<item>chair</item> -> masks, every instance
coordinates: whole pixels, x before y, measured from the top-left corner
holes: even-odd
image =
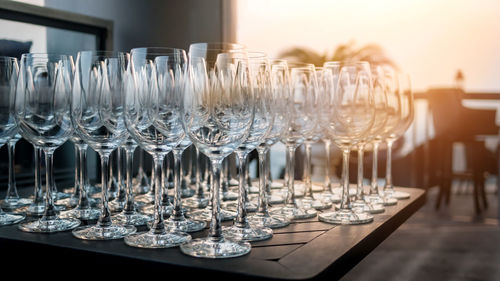
[[[473,181],[473,193],[474,205],[476,213],[480,213],[482,209],[488,207],[485,190],[485,183],[484,174],[490,168],[485,160],[495,158],[485,149],[484,142],[477,137],[480,135],[498,135],[498,128],[495,124],[495,116],[496,112],[493,110],[478,110],[465,108],[461,103],[464,93],[462,90],[453,88],[446,88],[442,89],[431,89],[427,93],[429,105],[429,109],[432,114],[435,131],[435,138],[432,142],[432,149],[433,153],[430,160],[435,163],[430,175],[435,177],[440,188],[438,197],[435,208],[438,210],[443,199],[447,205],[450,201],[451,183],[454,178],[466,179],[469,178]],[[464,144],[466,151],[467,171],[463,173],[453,173],[452,167],[453,155],[453,144],[458,142]]]

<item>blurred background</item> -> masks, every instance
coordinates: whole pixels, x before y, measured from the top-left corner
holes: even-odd
[[[500,2],[487,0],[466,1],[462,0],[406,0],[327,1],[317,0],[187,0],[183,1],[125,0],[33,0],[11,1],[0,0],[0,54],[19,57],[24,52],[75,53],[80,50],[99,49],[127,51],[134,47],[153,46],[167,46],[187,49],[191,42],[229,41],[242,43],[250,49],[265,51],[272,58],[279,57],[322,65],[325,61],[346,59],[367,60],[373,63],[389,63],[410,74],[415,98],[415,121],[406,134],[396,144],[393,169],[394,184],[428,189],[428,201],[425,207],[406,223],[344,278],[348,280],[500,280],[500,251],[498,220],[500,216],[497,178],[499,171],[498,135],[500,98],[500,27],[497,20],[500,15]],[[33,185],[33,155],[31,146],[22,140],[17,144],[16,165],[18,188]],[[56,151],[56,180],[61,186],[73,182],[73,144],[67,143]],[[313,179],[321,182],[327,168],[339,173],[340,154],[335,152],[332,167],[325,167],[323,144],[319,143],[313,148]],[[285,161],[283,146],[275,145],[271,154],[273,178],[281,177]],[[3,147],[0,151],[0,190],[7,186],[7,149]],[[94,179],[98,176],[96,157],[91,152],[89,160],[90,176]],[[385,158],[383,149],[379,161],[379,179],[382,184],[385,173]],[[365,177],[371,174],[371,154],[366,153]],[[299,160],[296,175],[300,179],[302,166]],[[353,153],[351,166],[355,168],[356,158]],[[253,162],[252,174],[257,175],[256,166]]]

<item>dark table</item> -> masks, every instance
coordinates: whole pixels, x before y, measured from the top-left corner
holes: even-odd
[[[319,222],[317,218],[293,222],[290,226],[275,230],[274,235],[270,240],[252,243],[251,253],[243,257],[219,260],[213,260],[193,258],[182,254],[178,248],[160,249],[140,249],[127,246],[122,240],[104,241],[84,241],[74,238],[70,232],[50,234],[33,234],[19,231],[16,226],[0,227],[0,254],[4,268],[17,268],[21,262],[25,269],[48,266],[54,270],[56,267],[75,270],[74,275],[85,270],[93,271],[98,265],[116,274],[125,275],[135,273],[144,273],[162,275],[169,273],[179,273],[188,278],[201,276],[235,280],[252,279],[285,279],[294,280],[317,279],[339,279],[367,255],[403,223],[425,203],[425,191],[414,188],[403,188],[412,195],[409,200],[400,200],[396,206],[387,207],[385,213],[376,215],[373,223],[354,226],[338,226]],[[206,231],[193,234],[193,238],[206,236]],[[51,258],[43,258],[45,254],[49,254]],[[30,261],[30,266],[25,265]]]

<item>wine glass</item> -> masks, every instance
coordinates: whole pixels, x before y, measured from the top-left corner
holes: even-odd
[[[242,144],[248,137],[254,117],[254,109],[253,92],[248,61],[240,57],[236,58],[227,52],[226,44],[219,44],[217,50],[206,56],[200,56],[201,50],[210,48],[211,44],[198,45],[190,45],[190,56],[189,77],[184,95],[182,111],[182,123],[188,136],[196,147],[210,159],[212,171],[212,217],[208,237],[195,239],[188,243],[181,245],[181,251],[189,256],[208,258],[226,258],[244,255],[250,252],[251,247],[248,242],[230,240],[225,238],[222,231],[220,207],[220,188],[222,161]]]
[[[189,198],[185,199],[184,203],[187,207],[196,209],[201,208],[201,209],[207,207],[209,202],[209,199],[205,191],[205,186],[202,181],[204,171],[204,167],[202,155],[200,155],[199,150],[193,145],[194,157],[193,162],[197,162],[193,164],[193,169],[195,172],[195,184],[196,190],[194,196]]]
[[[16,83],[18,82],[19,68],[16,58],[0,56],[0,147],[9,142],[16,133],[16,124],[14,116],[15,113],[14,108],[14,103],[16,87]],[[0,225],[7,225],[16,223],[21,221],[25,218],[24,215],[20,215],[5,213],[0,207]],[[15,188],[15,186],[11,187],[11,181],[14,174],[9,166],[9,190],[12,192],[11,188]],[[12,162],[12,156],[11,146],[9,143],[9,156]],[[9,196],[7,196],[4,203],[8,200]]]
[[[296,148],[302,144],[307,136],[312,134],[316,130],[317,118],[317,111],[316,113],[318,87],[314,64],[292,64],[291,68],[290,79],[291,84],[290,93],[290,100],[288,109],[287,109],[289,117],[288,127],[280,139],[286,144],[287,150],[287,186],[288,190],[284,207],[273,208],[271,212],[281,214],[293,219],[303,219],[315,217],[317,215],[317,211],[309,206],[305,205],[299,206],[295,198],[295,189],[294,185],[295,153]]]
[[[258,199],[257,212],[248,218],[249,222],[258,226],[262,226],[272,228],[277,228],[284,227],[290,224],[290,219],[283,215],[275,214],[271,214],[269,211],[271,196],[267,170],[269,169],[269,161],[267,156],[271,146],[278,142],[281,136],[288,127],[288,114],[287,110],[289,105],[289,72],[286,60],[270,60],[270,101],[269,114],[273,116],[273,121],[270,126],[271,128],[264,140],[257,148],[259,156],[259,170],[262,171],[259,176],[259,195]]]
[[[134,200],[133,185],[132,181],[133,163],[133,158],[135,149],[138,145],[136,141],[131,137],[130,137],[124,142],[123,146],[125,150],[126,166],[126,197],[125,204],[122,211],[118,214],[112,217],[112,219],[116,224],[123,225],[131,225],[138,226],[145,225],[153,219],[151,216],[137,212],[136,208],[136,204]]]
[[[163,189],[162,187],[165,179],[162,175],[163,164],[165,156],[180,144],[184,136],[183,128],[181,124],[180,111],[187,60],[185,50],[170,48],[137,48],[131,50],[131,62],[128,72],[130,76],[127,82],[125,105],[125,123],[130,134],[139,145],[154,158],[155,184],[154,219],[149,231],[137,233],[126,237],[124,242],[129,246],[145,248],[161,248],[174,247],[191,240],[191,236],[187,233],[175,230],[167,231],[162,213],[163,209],[161,204]]]
[[[73,196],[78,198],[76,202],[76,206],[72,209],[61,213],[60,217],[67,218],[76,218],[82,220],[94,220],[99,218],[100,214],[100,209],[93,207],[95,199],[89,197],[88,194],[90,186],[86,167],[87,163],[86,158],[88,145],[83,141],[75,131],[70,138],[75,145],[75,157],[76,163],[75,172],[76,170],[75,179],[75,192],[72,197],[64,200],[69,200],[69,204],[72,205],[74,200]]]
[[[327,77],[324,77],[323,72],[323,68],[317,67],[316,72],[318,84],[316,99],[314,106],[314,110],[317,114],[312,115],[315,119],[315,129],[310,134],[306,135],[304,141],[305,151],[304,180],[304,186],[305,188],[304,197],[299,200],[303,203],[301,204],[306,204],[317,210],[322,210],[331,208],[332,204],[330,200],[326,200],[319,194],[313,194],[313,186],[311,178],[312,162],[311,156],[312,145],[320,140],[323,134],[320,126],[321,114],[318,96],[324,95],[323,91],[329,90],[327,86],[329,85]]]
[[[357,179],[357,183],[355,199],[352,203],[352,209],[359,210],[373,214],[385,212],[384,205],[379,202],[371,200],[365,197],[363,182],[363,164],[364,152],[366,144],[377,138],[380,133],[384,130],[387,120],[387,97],[384,90],[384,78],[382,68],[374,66],[371,71],[372,77],[372,88],[375,111],[375,117],[373,125],[368,132],[357,144],[358,160]],[[372,194],[378,194],[378,190],[376,192]]]
[[[329,114],[328,123],[322,122],[322,126],[331,136],[336,145],[342,150],[343,156],[342,185],[342,200],[337,211],[321,213],[318,217],[320,221],[337,224],[361,224],[373,221],[373,216],[364,212],[354,212],[351,207],[351,202],[349,192],[349,155],[352,148],[368,133],[374,122],[375,110],[373,96],[370,67],[368,62],[359,62],[355,63],[346,63],[342,66],[340,71],[336,90],[325,91],[322,100],[322,106],[327,106]]]
[[[260,54],[258,59],[248,58],[250,72],[253,91],[254,116],[251,128],[247,137],[235,150],[237,157],[239,177],[239,192],[237,210],[237,215],[232,226],[228,227],[223,227],[223,232],[225,237],[233,240],[256,241],[268,239],[272,237],[272,230],[265,226],[259,226],[255,227],[249,224],[247,217],[248,207],[248,203],[247,190],[245,176],[247,173],[247,160],[249,153],[255,149],[259,144],[263,142],[270,131],[272,127],[274,116],[270,114],[271,98],[270,91],[271,89],[269,64],[267,59],[260,59]],[[241,57],[246,57],[243,52]],[[244,60],[239,63],[245,63]],[[251,56],[251,54],[246,55]]]
[[[413,121],[414,113],[413,94],[411,88],[410,77],[406,74],[398,72],[392,73],[392,80],[390,77],[388,83],[394,83],[393,90],[398,97],[400,102],[399,121],[395,127],[385,136],[385,139],[387,146],[386,179],[384,189],[384,196],[399,199],[406,199],[410,198],[410,194],[402,191],[395,191],[393,186],[392,179],[392,146],[395,141],[405,133]]]
[[[139,167],[138,172],[134,180],[135,182],[135,193],[140,194],[144,194],[148,192],[150,188],[150,181],[144,170],[144,151],[143,149],[139,149]]]
[[[20,134],[28,141],[34,145],[43,149],[45,154],[46,170],[46,183],[44,215],[38,220],[18,225],[21,231],[49,233],[70,230],[80,225],[80,220],[72,218],[59,218],[58,213],[54,206],[53,187],[53,152],[69,138],[73,131],[70,116],[71,86],[73,71],[73,62],[71,56],[47,54],[23,54],[21,58],[21,64],[15,102],[15,116]]]
[[[71,108],[71,116],[74,127],[79,136],[100,155],[101,161],[101,213],[96,225],[82,226],[73,230],[73,235],[79,239],[90,240],[102,240],[119,239],[137,231],[134,226],[128,226],[117,225],[112,222],[108,199],[108,187],[110,176],[110,154],[124,142],[128,137],[123,118],[124,76],[128,61],[128,54],[122,53],[99,51],[83,51],[78,53],[73,88]]]

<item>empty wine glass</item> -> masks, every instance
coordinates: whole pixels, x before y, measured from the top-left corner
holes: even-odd
[[[71,56],[46,54],[22,54],[19,78],[17,86],[15,105],[15,117],[21,135],[28,141],[38,147],[42,148],[45,154],[46,170],[46,183],[44,215],[38,220],[24,223],[18,226],[22,231],[47,233],[70,230],[80,225],[80,220],[72,218],[60,219],[54,205],[53,188],[53,152],[65,142],[73,132],[70,116],[71,86],[73,71],[73,62]]]
[[[354,212],[351,207],[351,203],[349,191],[349,156],[351,149],[360,141],[373,125],[375,113],[371,80],[370,65],[365,62],[359,62],[357,63],[347,63],[341,67],[337,86],[336,90],[325,91],[322,101],[322,106],[329,106],[329,114],[328,123],[322,122],[322,126],[331,136],[336,145],[342,150],[343,156],[342,185],[342,200],[338,211],[321,213],[319,216],[320,221],[337,224],[359,224],[371,222],[374,216],[364,212]]]
[[[14,115],[15,114],[14,107],[16,84],[18,82],[19,68],[17,61],[15,58],[0,56],[0,147],[9,142],[12,137],[16,135],[16,123]],[[24,215],[11,214],[3,212],[2,208],[0,208],[0,225],[7,225],[16,223],[21,221],[24,219]],[[9,167],[9,190],[11,193],[16,186],[11,186],[14,174],[11,167]],[[10,161],[12,161],[12,154],[11,145],[9,145],[9,153]],[[9,197],[9,191],[4,204]],[[17,192],[12,198],[16,198]]]
[[[227,52],[232,45],[220,44],[214,45],[201,43],[190,45],[190,57],[189,78],[184,95],[182,111],[182,123],[188,136],[197,148],[210,159],[212,171],[212,217],[208,237],[195,239],[188,243],[181,245],[181,251],[188,255],[206,258],[224,258],[240,256],[249,253],[251,247],[248,242],[225,239],[222,230],[220,208],[220,188],[222,161],[245,141],[248,136],[254,117],[254,109],[253,94],[248,61],[241,58],[236,59]],[[198,55],[207,52],[210,48],[215,50],[208,55]]]
[[[250,225],[247,218],[248,206],[247,190],[245,176],[247,173],[247,158],[250,152],[254,150],[258,145],[264,141],[269,132],[272,127],[274,117],[270,112],[271,101],[272,102],[269,64],[265,56],[259,55],[259,59],[248,58],[250,72],[253,91],[254,113],[253,122],[247,137],[235,150],[238,162],[239,180],[239,192],[237,210],[237,215],[232,226],[228,227],[223,227],[223,232],[225,237],[233,240],[256,241],[268,239],[272,237],[272,230],[265,226],[259,226],[255,227]],[[245,57],[244,52],[241,57]]]
[[[259,194],[257,212],[248,218],[249,222],[258,226],[262,226],[272,228],[277,228],[284,227],[290,224],[290,219],[283,215],[275,214],[271,214],[269,211],[271,196],[267,170],[265,169],[269,169],[269,161],[267,156],[271,146],[278,142],[281,136],[288,127],[288,114],[287,110],[289,105],[289,74],[287,60],[270,60],[270,104],[268,114],[273,117],[271,128],[265,139],[257,148],[259,155],[259,170],[262,171],[259,175]]]
[[[100,240],[119,239],[136,231],[135,227],[112,224],[111,214],[108,204],[108,191],[110,164],[109,160],[110,154],[124,142],[128,137],[123,118],[124,76],[128,61],[128,54],[122,53],[99,51],[83,51],[78,53],[76,67],[71,107],[73,126],[80,137],[100,155],[101,161],[101,214],[96,224],[80,227],[73,230],[73,235],[79,239],[90,240]]]
[[[135,179],[135,184],[134,189],[135,187],[135,193],[140,194],[144,194],[148,192],[150,188],[150,181],[144,170],[144,151],[143,149],[139,149],[139,165],[138,172]]]
[[[100,215],[100,209],[93,207],[95,199],[88,197],[89,188],[90,186],[86,167],[87,163],[86,158],[88,145],[83,141],[75,131],[70,138],[73,142],[75,144],[76,158],[77,163],[75,169],[78,172],[75,175],[75,191],[74,196],[78,196],[75,207],[70,210],[62,212],[60,216],[64,218],[76,218],[82,220],[96,220]],[[70,200],[70,205],[74,199],[73,197],[64,200]]]
[[[133,185],[132,180],[133,164],[133,160],[134,152],[138,144],[133,138],[129,137],[124,143],[123,146],[125,150],[126,166],[126,199],[125,204],[122,211],[118,214],[112,217],[112,220],[116,223],[122,225],[131,225],[138,226],[145,225],[153,219],[151,216],[137,212],[136,208],[136,204],[134,200]]]
[[[385,212],[385,209],[382,203],[365,198],[363,180],[364,179],[363,166],[364,152],[366,144],[377,138],[380,133],[383,132],[387,121],[387,98],[384,87],[383,73],[380,67],[373,67],[372,72],[372,87],[375,110],[375,117],[373,125],[365,136],[358,141],[357,145],[358,159],[357,181],[357,185],[355,199],[352,203],[353,209],[359,210],[373,214]],[[373,194],[378,194],[378,189],[377,192]]]
[[[399,199],[407,199],[411,196],[409,193],[401,191],[395,191],[393,186],[392,179],[392,146],[395,141],[405,133],[413,121],[414,113],[413,94],[411,88],[410,78],[407,74],[396,72],[392,74],[394,79],[389,79],[388,83],[394,83],[392,89],[399,98],[400,103],[399,120],[396,126],[384,137],[387,145],[386,179],[384,189],[384,196]]]
[[[304,181],[304,185],[305,189],[304,196],[301,200],[302,204],[306,204],[317,210],[322,210],[331,208],[332,204],[330,200],[326,200],[319,194],[313,194],[313,184],[311,179],[312,165],[312,145],[320,140],[323,134],[320,126],[321,114],[319,97],[324,94],[321,92],[328,90],[329,83],[327,77],[323,77],[323,68],[316,68],[316,72],[318,84],[316,99],[314,106],[315,107],[314,111],[316,114],[312,115],[315,119],[315,129],[309,134],[305,136],[304,142],[305,150]]]
[[[316,108],[317,100],[316,102],[318,87],[314,64],[293,64],[291,69],[290,78],[291,85],[290,92],[290,100],[287,112],[289,118],[288,127],[284,134],[282,134],[281,139],[286,145],[287,149],[287,186],[288,190],[284,207],[273,208],[272,212],[281,214],[293,219],[302,219],[315,217],[318,211],[306,205],[299,206],[296,201],[295,196],[294,178],[295,160],[295,151],[304,141],[306,136],[310,135],[316,130],[317,116]]]
[[[165,156],[179,144],[184,136],[180,115],[181,100],[184,88],[183,84],[185,77],[187,58],[184,50],[171,48],[137,48],[131,50],[131,61],[125,101],[125,120],[127,128],[130,134],[143,149],[152,155],[154,160],[155,184],[154,219],[149,231],[134,234],[125,238],[125,243],[130,246],[145,248],[161,248],[174,247],[191,240],[191,236],[184,232],[173,230],[167,231],[162,213],[163,211],[161,204],[163,190],[162,180],[166,180],[162,175],[163,164]]]

